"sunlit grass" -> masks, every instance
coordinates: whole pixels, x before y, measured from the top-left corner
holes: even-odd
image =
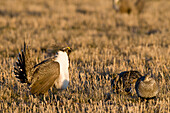
[[[170,37],[169,24],[170,12],[169,8],[170,2],[166,1],[148,1],[144,10],[140,15],[126,14],[120,14],[115,12],[112,7],[112,0],[97,0],[89,1],[91,0],[79,1],[75,0],[71,1],[47,1],[43,0],[39,1],[21,1],[17,0],[13,1],[7,0],[0,3],[0,88],[0,112],[68,112],[169,112],[169,96],[170,64],[170,44],[169,35]],[[13,66],[17,58],[17,55],[23,45],[25,37],[29,42],[36,59],[38,63],[47,57],[48,48],[54,45],[59,44],[68,45],[74,49],[70,56],[70,83],[67,89],[62,91],[57,91],[53,87],[48,93],[47,97],[31,95],[28,84],[21,84],[15,77],[13,71]],[[115,78],[118,73],[129,70],[137,70],[143,74],[150,73],[151,71],[159,85],[160,89],[156,99],[150,100],[147,102],[138,98],[136,94],[132,97],[124,93],[117,94],[113,92],[111,85],[111,80]],[[165,7],[161,7],[163,3]]]

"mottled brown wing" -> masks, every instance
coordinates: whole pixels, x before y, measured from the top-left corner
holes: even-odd
[[[56,79],[59,77],[60,71],[59,63],[57,62],[55,62],[51,60],[51,61],[44,62],[43,64],[39,65],[37,69],[35,71],[35,73],[34,73],[32,82],[31,87],[31,93],[34,94],[43,94],[47,92],[50,88],[51,87],[52,87]]]
[[[122,72],[119,74],[120,78],[119,80],[121,84],[122,82],[123,84],[123,86],[126,92],[130,92],[131,88],[131,84],[135,83],[139,77],[140,78],[142,76],[138,71],[134,71],[133,70],[129,71],[126,71]]]

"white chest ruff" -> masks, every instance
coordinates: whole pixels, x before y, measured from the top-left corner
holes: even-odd
[[[68,72],[69,63],[68,56],[66,52],[59,51],[58,54],[58,55],[55,61],[59,63],[60,67],[60,71],[59,80],[58,78],[55,82],[55,87],[58,89],[66,89],[69,83],[69,70]]]

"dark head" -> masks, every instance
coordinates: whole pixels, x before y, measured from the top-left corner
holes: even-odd
[[[70,47],[63,47],[65,48],[61,48],[60,51],[66,52],[68,55],[68,57],[72,50]]]

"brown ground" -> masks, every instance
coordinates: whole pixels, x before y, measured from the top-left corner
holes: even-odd
[[[66,111],[71,112],[143,112],[169,112],[170,108],[170,89],[169,85],[170,75],[170,0],[148,0],[145,5],[144,9],[141,14],[122,14],[114,12],[112,5],[112,0],[45,0],[41,0],[37,1],[33,0],[0,0],[0,7],[0,74],[0,112],[53,112],[57,111],[62,112]],[[44,59],[45,51],[48,47],[57,43],[63,43],[71,46],[74,50],[71,55],[70,80],[70,84],[67,90],[56,92],[56,90],[53,96],[50,92],[51,100],[47,97],[45,102],[42,96],[37,97],[30,94],[28,86],[17,81],[12,71],[14,62],[17,58],[17,54],[23,45],[24,38],[28,39],[34,50],[40,50],[40,55],[43,51],[43,55],[38,60],[40,61]],[[114,77],[115,73],[119,73],[128,70],[139,70],[143,75],[151,71],[159,84],[160,90],[157,98],[148,102],[141,102],[141,100],[135,96],[132,98],[122,94],[116,94],[111,91],[110,79]],[[59,100],[55,99],[58,95]]]

